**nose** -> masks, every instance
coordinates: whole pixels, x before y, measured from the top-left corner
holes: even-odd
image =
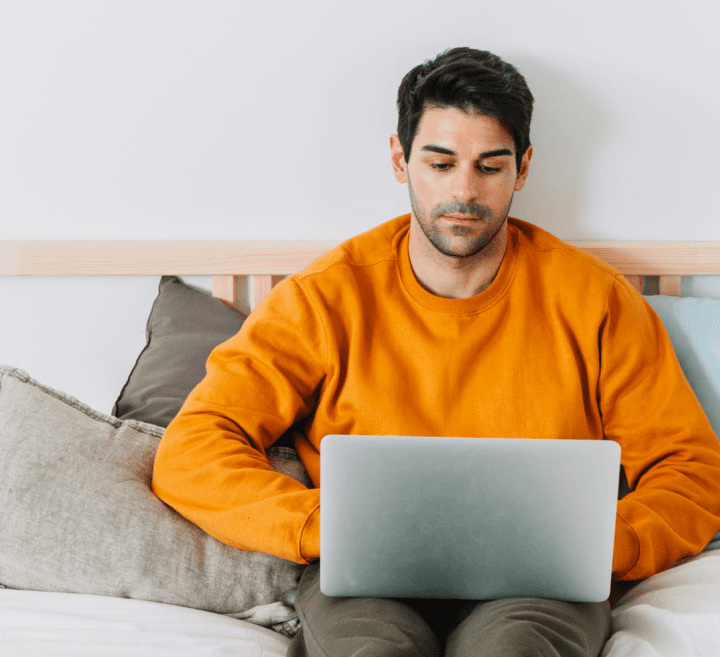
[[[456,169],[456,176],[454,182],[454,196],[461,201],[466,202],[477,199],[480,192],[479,180],[479,176],[473,165],[467,166],[458,166]]]

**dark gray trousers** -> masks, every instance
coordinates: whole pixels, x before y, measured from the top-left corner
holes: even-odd
[[[287,657],[456,657],[598,657],[610,632],[610,603],[579,603],[537,598],[516,598],[487,601],[325,597],[319,589],[319,563],[307,567],[300,582],[295,603],[303,630],[292,640]]]

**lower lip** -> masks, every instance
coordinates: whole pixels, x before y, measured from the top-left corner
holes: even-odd
[[[471,224],[479,220],[475,218],[463,218],[447,216],[443,216],[444,219],[450,222],[461,224]]]

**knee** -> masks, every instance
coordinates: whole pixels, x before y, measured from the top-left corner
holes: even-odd
[[[600,613],[588,607],[550,601],[518,600],[496,601],[485,606],[481,605],[454,632],[450,642],[466,650],[472,645],[475,649],[466,654],[489,655],[500,654],[506,657],[563,657],[599,655],[607,634],[605,625],[609,614]],[[447,655],[455,654],[452,650],[447,650]],[[457,654],[464,654],[461,649]]]
[[[344,604],[337,605],[334,614],[323,622],[316,622],[304,628],[304,641],[308,649],[307,654],[321,656],[362,655],[368,657],[440,657],[441,651],[437,636],[419,614],[402,603],[384,599],[350,599]]]
[[[568,649],[567,643],[570,638],[561,636],[545,625],[530,619],[518,619],[513,622],[503,623],[489,631],[483,642],[486,646],[488,642],[492,647],[491,651],[479,653],[480,654],[500,654],[506,657],[564,657],[578,654],[577,651],[580,646],[573,646],[574,649]],[[580,654],[584,655],[589,654],[583,650]]]
[[[364,613],[359,618],[347,619],[344,628],[340,625],[337,629],[338,635],[356,636],[364,643],[363,656],[402,657],[440,657],[441,650],[438,638],[430,627],[419,613],[402,602],[385,599],[367,599]]]

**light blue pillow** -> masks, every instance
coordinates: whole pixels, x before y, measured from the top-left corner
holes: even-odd
[[[720,300],[706,299],[690,297],[673,297],[658,295],[649,295],[645,298],[661,319],[668,333],[682,368],[705,411],[716,434],[720,437]]]
[[[716,434],[720,437],[720,300],[706,299],[690,297],[673,297],[657,295],[651,295],[644,297],[659,316],[667,330],[682,368],[705,411]],[[704,550],[720,549],[720,532],[718,532]]]

